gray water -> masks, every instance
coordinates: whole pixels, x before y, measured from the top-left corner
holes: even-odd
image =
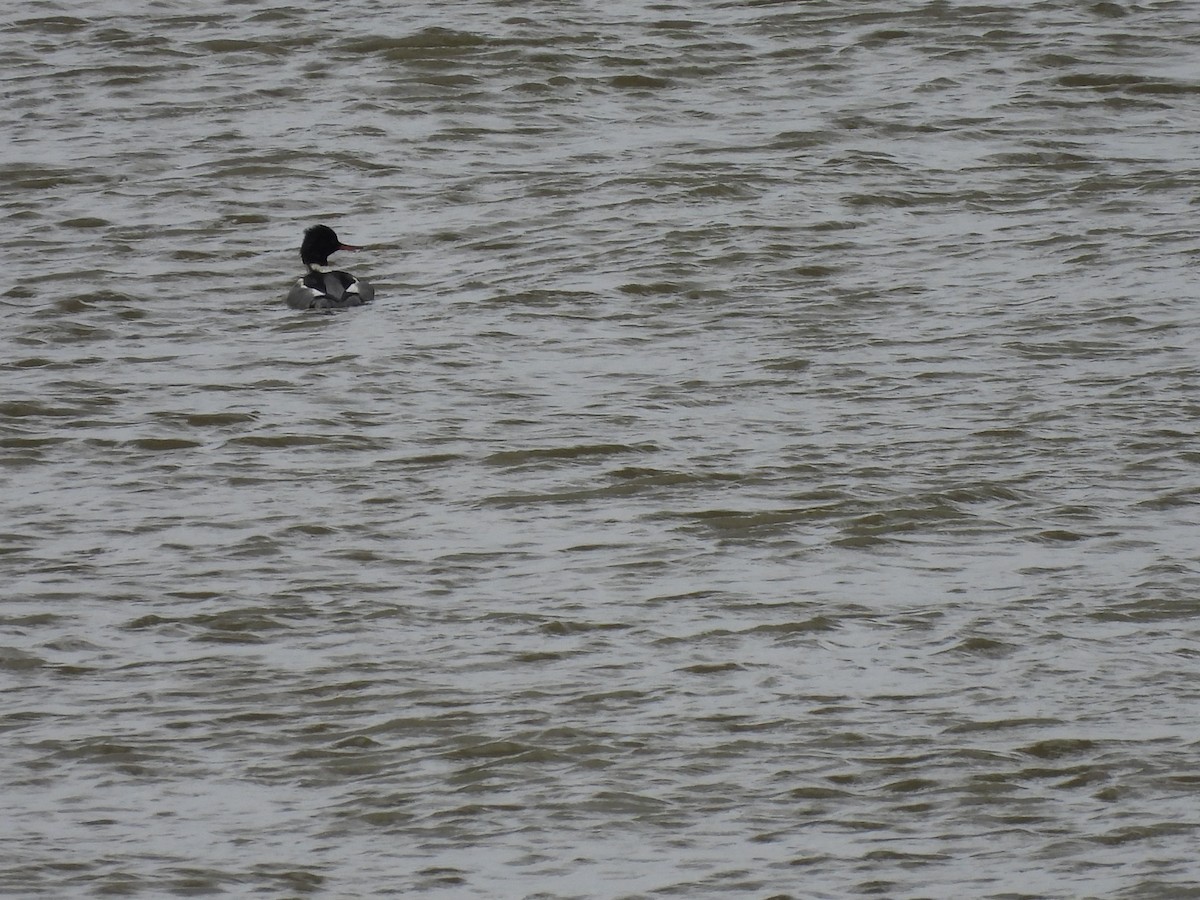
[[[1195,275],[1200,184],[1200,8],[1187,2],[631,2],[345,3],[282,7],[257,0],[88,4],[40,0],[15,6],[3,34],[3,286],[0,670],[0,895],[18,897],[846,898],[1200,898],[1199,367]],[[378,287],[374,305],[325,315],[286,309],[302,229],[320,220],[368,250],[335,258]]]

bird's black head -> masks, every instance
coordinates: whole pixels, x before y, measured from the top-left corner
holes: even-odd
[[[341,244],[334,230],[324,225],[315,225],[305,231],[300,251],[302,262],[307,265],[328,266],[328,256],[339,250],[355,250],[360,248],[349,245]]]

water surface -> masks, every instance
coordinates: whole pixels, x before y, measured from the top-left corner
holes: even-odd
[[[3,36],[3,215],[8,263],[0,357],[2,788],[6,803],[0,893],[15,897],[1128,897],[1197,897],[1198,419],[1194,296],[1200,104],[1194,7],[1186,3],[717,2],[601,5],[473,0],[420,6],[349,0],[330,10],[249,2],[90,5],[40,0],[20,6]],[[302,228],[319,220],[369,249],[341,260],[378,286],[373,306],[325,316],[286,309]]]

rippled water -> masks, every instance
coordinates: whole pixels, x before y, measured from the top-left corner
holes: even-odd
[[[4,293],[0,648],[4,896],[543,897],[1198,897],[1200,599],[1196,281],[1200,195],[1200,31],[1194,3],[694,2],[386,4],[362,0],[316,9],[245,2],[89,4],[37,1],[15,7],[3,36]],[[301,229],[320,220],[369,249],[342,260],[379,289],[375,305],[328,315],[286,309]]]

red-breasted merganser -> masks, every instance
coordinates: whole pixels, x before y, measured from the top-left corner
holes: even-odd
[[[372,301],[375,290],[370,284],[346,272],[333,269],[329,264],[328,257],[337,250],[358,250],[363,248],[341,243],[333,230],[325,225],[316,225],[306,229],[300,251],[301,259],[309,272],[295,284],[287,297],[287,305],[295,309],[330,309],[357,306]]]

